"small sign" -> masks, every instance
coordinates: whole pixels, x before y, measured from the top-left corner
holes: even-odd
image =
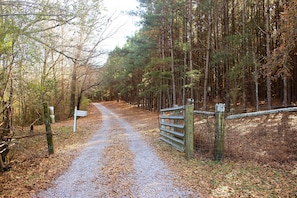
[[[75,107],[74,116],[74,127],[73,132],[77,132],[76,131],[77,117],[83,117],[87,116],[87,111],[77,110],[77,107]]]
[[[54,110],[54,106],[50,106],[48,107],[50,111],[50,115],[51,123],[55,123],[55,117]]]
[[[87,111],[77,110],[76,112],[76,116],[79,117],[83,117],[87,116]]]

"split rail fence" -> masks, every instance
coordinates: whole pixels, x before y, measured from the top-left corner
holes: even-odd
[[[160,112],[160,139],[165,142],[171,145],[178,150],[182,152],[186,152],[186,155],[188,158],[192,156],[195,148],[194,145],[197,141],[204,141],[202,139],[208,138],[211,142],[212,148],[207,148],[212,151],[212,156],[215,161],[221,161],[224,157],[224,151],[226,147],[225,126],[225,121],[233,120],[236,123],[241,123],[240,119],[250,117],[254,118],[259,116],[283,113],[288,112],[297,112],[297,107],[284,108],[262,111],[225,116],[225,104],[216,104],[215,108],[215,112],[201,111],[194,111],[193,101],[189,99],[188,105],[171,108],[163,109]],[[195,119],[194,115],[197,115],[205,117],[209,117],[213,121],[208,122],[210,130],[204,134],[195,136],[196,131],[193,130],[196,129],[199,134],[200,130],[205,130],[198,127],[196,128],[196,126],[201,124],[199,120]],[[286,130],[285,128],[280,130]]]

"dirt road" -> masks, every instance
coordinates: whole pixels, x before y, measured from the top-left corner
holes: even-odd
[[[166,166],[157,156],[149,145],[145,142],[140,134],[134,130],[132,126],[118,115],[109,110],[101,104],[94,104],[102,112],[102,125],[90,140],[87,145],[81,153],[72,163],[67,172],[62,175],[54,182],[55,187],[39,193],[35,197],[105,197],[163,197],[200,197],[185,189],[181,189],[176,186],[174,182],[174,174],[167,170]]]

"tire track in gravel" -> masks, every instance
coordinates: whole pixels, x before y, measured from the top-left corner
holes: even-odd
[[[71,165],[68,170],[57,179],[53,184],[56,187],[50,188],[45,191],[39,193],[34,197],[46,198],[50,197],[69,198],[92,197],[102,197],[107,190],[103,188],[104,186],[97,185],[97,181],[102,180],[103,176],[98,170],[98,169],[102,168],[104,161],[103,151],[109,145],[110,126],[112,126],[113,119],[107,114],[102,114],[102,124],[98,131],[94,135],[88,142],[77,158],[74,159]]]
[[[139,133],[135,132],[133,128],[130,124],[107,108],[100,104],[96,103],[95,106],[102,112],[102,125],[77,158],[73,162],[69,169],[54,182],[56,186],[36,195],[36,197],[105,197],[138,197],[145,198],[188,197],[200,197],[187,190],[178,188],[174,185],[174,175],[167,169],[165,165],[157,156],[149,145],[145,141]]]

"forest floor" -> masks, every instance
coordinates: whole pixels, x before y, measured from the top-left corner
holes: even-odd
[[[142,110],[122,102],[103,102],[101,104],[113,112],[120,118],[124,120],[133,127],[133,130],[141,135],[149,146],[153,150],[169,172],[174,174],[173,179],[177,189],[187,189],[188,197],[238,197],[297,197],[297,163],[291,163],[287,165],[272,166],[251,160],[230,160],[226,159],[219,163],[214,162],[210,159],[206,159],[198,157],[188,160],[185,159],[185,155],[177,151],[159,140],[159,121],[157,113]],[[94,105],[90,105],[88,112],[88,116],[79,119],[77,125],[77,132],[73,134],[73,120],[70,120],[52,124],[52,128],[54,132],[55,155],[47,155],[47,147],[45,135],[41,136],[33,136],[29,138],[17,139],[15,149],[9,154],[11,170],[0,173],[0,197],[36,197],[45,190],[56,186],[53,182],[66,172],[76,158],[78,157],[101,126],[103,117]],[[119,172],[130,173],[133,165],[121,160],[122,158],[129,159],[134,157],[130,147],[116,147],[118,140],[115,135],[110,141],[116,146],[110,147],[107,146],[104,152],[105,159],[105,165],[100,170],[110,176],[106,185],[115,185],[115,189],[126,189],[118,179]],[[124,196],[116,196],[116,190],[112,190],[106,194],[112,197],[122,197]],[[43,127],[36,127],[34,133],[39,133],[43,131]],[[112,162],[125,165],[114,167]],[[184,194],[180,195],[178,194],[174,197],[186,197]],[[124,197],[133,197],[133,193],[129,194]],[[23,131],[20,136],[27,135]],[[115,130],[119,127],[115,125]],[[127,185],[131,184],[123,183]]]

